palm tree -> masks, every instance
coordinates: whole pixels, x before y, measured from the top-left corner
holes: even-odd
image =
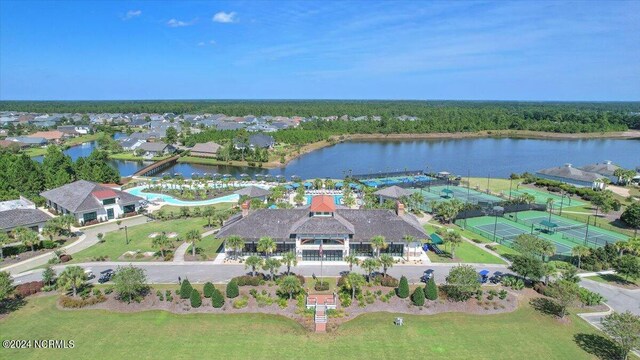
[[[558,272],[558,270],[556,266],[553,262],[544,263],[544,264],[543,268],[545,280],[544,282],[546,286],[547,285],[549,284],[549,279],[551,276],[555,276]]]
[[[546,202],[547,208],[549,212],[549,221],[551,221],[551,217],[552,213],[553,205],[555,201],[553,198],[548,198]]]
[[[362,262],[361,267],[365,269],[367,272],[368,283],[371,279],[371,274],[372,274],[374,270],[378,269],[380,267],[380,263],[378,259],[372,258],[367,258]]]
[[[548,261],[550,257],[554,255],[556,252],[556,247],[554,243],[552,241],[548,240],[544,240],[540,242],[540,250],[544,260]]]
[[[281,290],[289,295],[289,299],[292,299],[294,293],[298,293],[301,289],[301,287],[300,280],[295,276],[288,275],[283,278],[280,284],[280,288]]]
[[[455,258],[455,248],[460,245],[463,241],[463,240],[461,236],[458,232],[454,231],[446,231],[443,236],[443,240],[444,242],[449,244],[451,251],[451,258]]]
[[[364,277],[360,274],[351,272],[347,276],[345,280],[345,286],[346,288],[351,290],[351,298],[353,299],[355,296],[356,291],[360,288],[365,285],[366,281]]]
[[[294,252],[288,252],[282,255],[282,263],[286,265],[287,267],[287,275],[290,275],[290,270],[291,266],[297,266],[297,258]]]
[[[44,227],[42,231],[42,235],[49,238],[50,241],[53,241],[53,237],[57,235],[58,233],[58,229],[52,224],[48,222],[47,222]]]
[[[35,251],[35,246],[39,241],[38,234],[32,230],[30,230],[24,227],[19,227],[14,230],[15,238],[23,244],[27,246],[31,247],[31,251]]]
[[[70,214],[65,214],[60,217],[59,220],[62,227],[66,227],[68,237],[71,237],[71,226],[75,224],[76,220],[74,216]]]
[[[257,268],[261,266],[263,261],[262,258],[261,258],[257,256],[253,255],[248,257],[245,261],[245,268],[251,268],[252,272],[252,276],[255,276],[256,270]]]
[[[582,245],[578,245],[572,248],[572,255],[578,258],[578,269],[582,268],[581,267],[581,258],[588,255],[590,253],[590,249],[587,247]]]
[[[0,259],[3,259],[3,246],[9,243],[10,241],[9,237],[6,232],[2,231],[0,231]]]
[[[81,267],[77,266],[69,266],[61,273],[57,281],[60,286],[65,289],[71,289],[74,297],[77,296],[77,289],[82,287],[86,279],[86,275],[84,271]]]
[[[275,272],[277,270],[282,266],[282,264],[278,259],[274,258],[270,258],[266,259],[263,265],[263,270],[268,271],[269,271],[271,280],[274,280]]]
[[[195,258],[196,252],[196,243],[202,239],[200,231],[197,229],[193,229],[189,231],[188,231],[186,235],[186,240],[191,242],[192,244],[192,256],[194,256]]]
[[[172,241],[167,236],[164,232],[163,233],[155,237],[152,241],[152,247],[160,249],[162,257],[164,258],[165,256],[164,251],[171,246]]]
[[[227,247],[231,248],[234,253],[234,258],[237,259],[238,257],[238,253],[244,246],[244,239],[241,237],[237,235],[233,235],[229,237],[225,240]]]
[[[387,269],[391,268],[395,262],[395,261],[391,255],[387,254],[384,254],[380,255],[379,260],[380,263],[383,268],[383,272],[385,279],[387,275]]]
[[[265,253],[266,258],[269,258],[269,255],[273,253],[276,250],[277,246],[275,242],[272,238],[268,237],[261,237],[258,242],[257,249],[260,253],[261,252]]]
[[[211,228],[211,221],[215,212],[214,208],[211,206],[207,206],[202,212],[202,216],[206,218],[207,220],[207,227]]]
[[[372,248],[376,254],[377,258],[378,256],[379,258],[381,249],[385,249],[389,246],[388,245],[384,236],[379,235],[371,238],[370,243]]]
[[[344,257],[344,261],[346,261],[347,262],[349,266],[350,272],[353,270],[353,266],[355,265],[359,265],[360,261],[355,255],[354,255],[351,254]]]

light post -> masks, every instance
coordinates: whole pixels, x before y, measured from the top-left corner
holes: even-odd
[[[498,214],[504,211],[504,208],[500,206],[494,206],[493,209],[494,214],[495,218],[494,229],[493,239],[494,243],[496,241],[497,225]]]
[[[584,245],[587,246],[587,242],[589,230],[590,218],[593,215],[588,215],[587,222],[587,224],[585,232],[585,236]]]
[[[125,230],[125,234],[126,242],[127,246],[129,244],[128,235],[128,228],[126,224],[124,228]]]
[[[560,217],[562,214],[563,205],[563,201],[565,196],[565,192],[563,191],[561,194],[561,202],[559,212]]]

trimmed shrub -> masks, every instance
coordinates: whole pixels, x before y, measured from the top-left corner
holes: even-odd
[[[238,299],[233,302],[233,307],[236,309],[240,309],[246,307],[248,304],[248,297],[246,296],[241,297],[243,298]]]
[[[593,306],[601,304],[606,299],[598,293],[596,293],[584,288],[579,288],[578,293],[578,297],[582,304],[588,306]]]
[[[259,286],[261,281],[263,280],[263,276],[258,275],[254,276],[246,275],[242,275],[244,276],[239,276],[232,279],[236,281],[236,282],[238,286]]]
[[[405,298],[409,297],[410,293],[410,291],[408,281],[406,277],[402,276],[400,280],[398,288],[396,290],[397,296],[404,299]]]
[[[92,305],[106,301],[106,297],[102,296],[92,297],[84,299],[80,298],[75,298],[64,295],[62,295],[59,301],[60,305],[65,308],[80,308]]]
[[[506,290],[502,289],[498,294],[499,298],[502,300],[506,299],[506,298],[508,294]]]
[[[14,294],[19,297],[24,297],[35,294],[42,290],[44,286],[44,281],[33,281],[21,284],[20,284],[15,287]]]
[[[438,296],[438,289],[434,279],[434,277],[431,277],[424,288],[425,298],[432,301],[437,300]]]
[[[322,281],[316,281],[314,288],[317,291],[328,291],[330,287],[329,282],[325,281],[321,282]]]
[[[104,293],[105,294],[110,294],[112,293],[114,289],[113,286],[109,286],[105,288]]]
[[[205,283],[203,290],[204,297],[207,298],[211,298],[213,294],[215,288],[213,284],[210,282],[206,282],[208,283]]]
[[[67,254],[64,254],[59,257],[60,262],[65,263],[71,260],[72,260],[72,256]]]
[[[193,288],[188,280],[189,279],[186,279],[182,281],[179,293],[181,299],[186,299],[190,298]]]
[[[223,295],[220,290],[214,287],[211,298],[213,308],[221,308],[224,304],[225,300]]]
[[[239,290],[237,282],[235,280],[231,280],[227,285],[226,290],[226,296],[229,298],[235,298],[239,296]]]
[[[395,278],[389,275],[386,276],[386,277],[381,274],[375,275],[374,282],[380,284],[381,286],[388,287],[398,287],[399,283],[398,279]]]
[[[190,303],[193,308],[197,308],[201,306],[202,304],[202,300],[200,294],[196,289],[192,289],[190,296]]]
[[[417,287],[414,291],[411,297],[411,299],[414,305],[419,306],[424,306],[425,302],[425,293],[424,295],[425,290],[421,287]]]

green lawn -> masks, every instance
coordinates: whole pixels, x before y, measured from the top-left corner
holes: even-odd
[[[634,280],[632,279],[626,280],[622,277],[616,274],[598,274],[600,275],[586,277],[586,279],[592,280],[598,282],[616,286],[629,287],[633,288],[634,287],[640,287],[640,280]]]
[[[201,229],[207,223],[206,219],[200,218],[188,218],[184,219],[151,222],[141,225],[129,227],[128,229],[129,245],[126,244],[125,235],[125,231],[122,230],[106,233],[104,237],[105,242],[97,244],[89,248],[74,254],[72,262],[76,263],[88,261],[99,256],[108,256],[110,261],[117,261],[120,256],[127,251],[132,251],[139,250],[143,252],[148,251],[159,251],[152,247],[152,239],[147,236],[154,232],[175,232],[179,234],[178,238],[183,238],[190,229]],[[175,248],[182,242],[175,241]]]
[[[432,262],[439,263],[456,262],[474,263],[497,264],[506,264],[503,260],[476,246],[464,240],[455,250],[455,259],[451,259],[448,251],[450,251],[449,246],[439,246],[439,248],[445,252],[442,256],[436,254],[431,251],[427,253]]]
[[[397,328],[392,321],[399,314],[387,313],[373,313],[361,316],[340,326],[337,331],[327,334],[314,334],[307,331],[296,322],[281,316],[258,314],[175,314],[159,311],[148,311],[136,313],[117,313],[100,310],[84,310],[62,311],[55,306],[55,295],[37,298],[28,298],[25,306],[0,320],[3,339],[73,339],[76,348],[63,350],[39,349],[0,349],[0,357],[6,359],[125,359],[135,354],[136,358],[186,359],[201,358],[205,354],[217,358],[250,359],[339,358],[343,359],[416,358],[443,359],[513,359],[525,356],[529,359],[592,359],[596,357],[578,346],[573,337],[582,334],[589,336],[598,331],[573,315],[570,322],[562,323],[551,317],[536,312],[527,305],[512,313],[496,315],[472,315],[449,313],[430,316],[403,315],[405,325]]]
[[[198,260],[214,260],[217,255],[218,251],[222,244],[223,240],[215,237],[214,235],[209,235],[202,239],[196,246],[196,251],[198,256]],[[188,247],[187,254],[192,255],[192,246]]]
[[[114,153],[109,155],[110,160],[111,159],[117,160],[138,161],[149,160],[154,161],[158,161],[163,160],[170,157],[171,155],[160,156],[149,159],[140,156],[136,156],[135,153],[131,152],[123,152],[121,153]]]

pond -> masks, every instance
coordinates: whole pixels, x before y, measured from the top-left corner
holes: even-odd
[[[250,175],[261,174],[284,175],[288,177],[295,175],[305,178],[327,177],[341,178],[350,173],[357,174],[420,169],[430,171],[446,171],[465,176],[469,173],[473,176],[507,177],[512,173],[533,172],[540,169],[571,163],[577,166],[609,160],[626,168],[634,168],[640,165],[640,139],[579,139],[573,140],[539,139],[485,138],[472,139],[441,139],[394,141],[350,141],[323,148],[302,156],[292,161],[285,168],[271,169],[243,168],[224,166],[216,166],[179,163],[163,172],[169,174],[178,173],[190,178],[192,173],[217,173],[237,176],[244,172]],[[113,160],[109,163],[118,168],[122,176],[128,176],[144,166],[143,162]],[[74,160],[80,156],[88,156],[97,144],[93,142],[65,150]]]

